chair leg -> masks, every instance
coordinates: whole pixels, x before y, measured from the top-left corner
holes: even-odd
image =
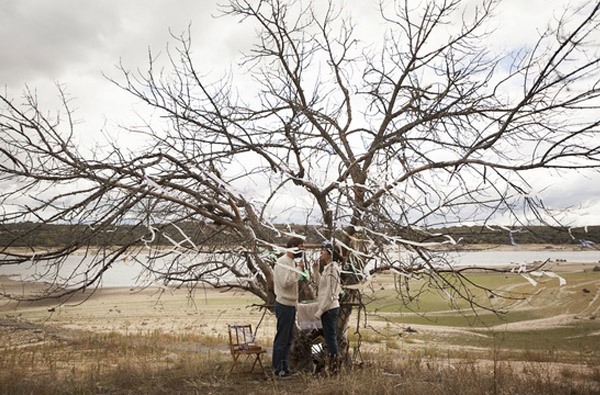
[[[250,372],[253,372],[256,364],[258,362],[260,362],[260,354],[256,354],[256,356],[251,368]]]
[[[262,363],[261,358],[260,358],[262,354],[257,354],[257,358],[255,362],[258,362],[259,365],[266,378],[269,379],[270,377],[266,370],[265,369]]]
[[[262,353],[257,353],[255,354],[246,354],[246,358],[244,362],[245,363],[247,363],[249,358],[253,355],[255,356],[253,363],[249,372],[254,372],[255,366],[256,368],[257,363],[267,379],[269,379],[269,376],[262,363],[261,357]],[[230,374],[233,373],[238,363],[241,354],[236,354],[233,358],[233,363],[229,372]]]
[[[235,355],[233,358],[233,363],[229,372],[231,374],[234,370],[238,361],[239,355]]]

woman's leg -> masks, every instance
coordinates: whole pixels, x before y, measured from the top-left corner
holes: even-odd
[[[339,310],[339,308],[335,308],[327,311],[322,314],[321,319],[323,330],[324,339],[327,346],[329,355],[333,357],[336,357],[338,353],[337,330],[337,321]]]

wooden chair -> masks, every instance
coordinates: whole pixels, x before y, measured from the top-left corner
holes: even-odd
[[[246,360],[254,355],[254,360],[250,372],[253,372],[257,362],[264,374],[269,377],[261,361],[261,356],[267,351],[256,343],[255,335],[250,324],[235,324],[233,325],[228,325],[230,351],[233,359],[233,363],[229,373],[233,373],[241,356],[246,356]]]

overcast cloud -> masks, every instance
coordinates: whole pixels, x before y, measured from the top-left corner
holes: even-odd
[[[26,85],[37,90],[43,104],[56,107],[56,102],[52,100],[56,95],[55,83],[64,84],[70,95],[75,98],[76,117],[83,121],[81,127],[88,136],[97,135],[102,127],[132,122],[133,100],[105,79],[104,74],[118,76],[114,66],[122,61],[127,67],[145,69],[149,47],[155,52],[164,51],[168,42],[172,41],[169,31],[179,35],[191,24],[197,65],[205,72],[222,73],[243,49],[248,48],[253,36],[253,27],[240,24],[230,18],[213,18],[218,12],[217,0],[96,0],[0,0],[0,85],[13,97],[18,97]],[[544,28],[552,16],[559,16],[569,0],[504,0],[497,12],[502,16],[494,36],[494,45],[505,50],[516,50],[539,29]],[[587,204],[589,216],[572,219],[579,224],[600,224],[600,182],[584,177],[572,177],[563,183],[548,181],[549,188],[543,193],[545,203],[556,208]],[[378,25],[371,18],[377,14],[372,0],[348,0],[350,8],[355,11],[354,18],[363,37],[378,31]],[[543,189],[545,180],[541,185],[533,185],[535,189]]]

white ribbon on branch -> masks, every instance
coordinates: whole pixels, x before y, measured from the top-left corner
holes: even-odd
[[[530,273],[532,275],[538,277],[545,276],[553,278],[557,278],[559,281],[559,285],[562,286],[567,284],[566,279],[560,276],[553,272],[543,270],[545,271],[534,271]]]

